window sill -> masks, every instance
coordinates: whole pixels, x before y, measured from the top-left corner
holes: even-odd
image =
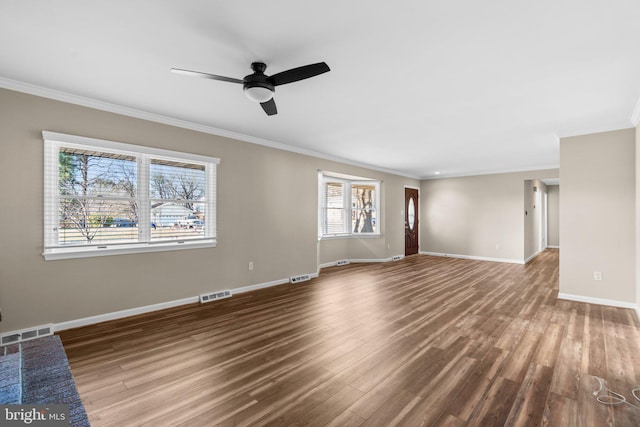
[[[374,238],[379,238],[382,236],[377,233],[363,234],[357,233],[352,234],[346,234],[326,235],[320,236],[318,240],[322,240],[345,239],[356,239],[363,238],[367,239]]]
[[[195,249],[216,247],[217,243],[216,239],[204,239],[206,240],[158,243],[103,246],[63,248],[58,248],[46,250],[42,255],[46,261],[68,259],[130,254]]]

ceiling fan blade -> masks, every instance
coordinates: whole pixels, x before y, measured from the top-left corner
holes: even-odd
[[[321,63],[312,64],[292,69],[278,73],[268,77],[268,80],[275,86],[286,84],[298,81],[319,75],[320,74],[330,71],[329,66],[324,62],[319,62]]]
[[[205,78],[222,81],[233,83],[243,84],[244,82],[243,80],[222,76],[206,73],[201,72],[182,69],[172,68],[171,72],[178,74]]]
[[[275,102],[273,98],[272,98],[268,101],[264,102],[260,104],[267,115],[271,116],[277,114],[277,108]]]

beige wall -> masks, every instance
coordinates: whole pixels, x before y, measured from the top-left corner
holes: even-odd
[[[636,309],[639,319],[640,317],[640,123],[635,130],[635,170],[636,200],[636,227],[635,231],[636,241],[635,239],[636,247],[635,261],[636,271]]]
[[[547,185],[548,202],[547,206],[548,216],[548,246],[555,247],[560,247],[559,224],[559,209],[560,185]]]
[[[475,257],[517,262],[525,261],[525,223],[524,216],[525,181],[535,179],[558,178],[558,169],[428,180],[421,182],[421,196],[420,252],[427,252]]]
[[[316,272],[320,261],[327,262],[343,259],[385,259],[404,252],[402,210],[404,185],[417,186],[419,181],[189,130],[123,116],[11,91],[0,89],[0,172],[3,207],[0,211],[0,306],[4,311],[0,331],[9,331],[51,322],[56,323],[190,297],[214,290],[231,289],[284,279],[292,275]],[[218,244],[217,248],[113,256],[45,262],[41,254],[43,249],[43,130],[58,132],[219,157],[221,161],[218,171]],[[347,239],[319,243],[317,237],[317,169],[381,179],[382,237],[377,239]],[[248,271],[248,261],[254,261],[255,270]]]
[[[632,303],[636,303],[635,278],[635,129],[622,130],[560,139],[560,180],[562,184],[562,197],[560,201],[560,233],[562,240],[560,263],[560,292],[564,294]],[[602,272],[602,281],[594,281],[595,271]]]

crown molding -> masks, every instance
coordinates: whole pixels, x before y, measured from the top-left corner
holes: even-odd
[[[496,174],[519,173],[534,172],[552,170],[560,168],[559,164],[551,164],[549,165],[543,165],[521,168],[498,169],[494,170],[481,170],[471,171],[467,173],[455,173],[449,174],[443,173],[439,175],[428,176],[424,176],[419,179],[428,181],[453,178],[471,177]],[[543,176],[538,178],[544,178]]]
[[[621,120],[614,123],[584,127],[568,129],[561,130],[555,134],[559,139],[569,138],[577,136],[582,136],[600,133],[610,132],[615,131],[629,129],[630,127],[626,120]]]
[[[631,123],[634,127],[637,127],[640,123],[640,97],[637,102],[633,112],[630,119]]]
[[[0,88],[3,88],[32,95],[108,112],[144,120],[228,138],[317,158],[341,163],[385,173],[419,180],[421,177],[412,175],[399,171],[375,166],[312,150],[270,140],[197,123],[132,108],[65,92],[11,79],[0,76]]]

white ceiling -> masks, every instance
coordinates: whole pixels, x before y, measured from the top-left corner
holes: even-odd
[[[39,88],[185,121],[215,132],[219,129],[236,133],[246,140],[287,145],[298,151],[319,153],[414,177],[446,176],[559,167],[558,137],[629,127],[640,96],[640,0],[544,0],[536,1],[414,0],[300,1],[124,0],[108,1],[66,0],[0,0],[0,86]],[[266,75],[325,60],[332,72],[275,89],[279,115],[270,117],[244,96],[240,85],[173,74],[168,71],[172,66],[239,78],[251,73],[249,64],[258,59],[268,64]]]

